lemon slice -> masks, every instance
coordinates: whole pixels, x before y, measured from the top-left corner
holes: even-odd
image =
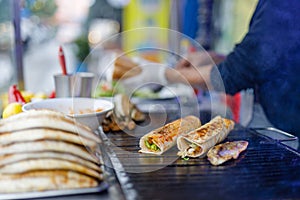
[[[4,118],[10,117],[11,116],[22,112],[22,105],[21,103],[13,102],[15,103],[11,103],[7,105],[3,111],[2,116]]]

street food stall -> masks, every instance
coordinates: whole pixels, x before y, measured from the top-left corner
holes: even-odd
[[[122,22],[105,19],[94,20],[84,41],[78,42],[88,42],[93,49],[71,68],[69,44],[56,45],[54,73],[48,74],[53,82],[53,87],[41,94],[29,90],[24,83],[22,39],[20,29],[19,0],[14,0],[11,5],[14,13],[15,29],[14,56],[17,73],[16,81],[12,81],[2,96],[3,112],[0,121],[0,199],[125,199],[296,199],[300,199],[300,156],[298,136],[271,126],[248,126],[253,116],[254,99],[252,90],[243,91],[232,97],[226,94],[224,88],[220,93],[211,90],[205,91],[185,81],[173,83],[167,82],[155,73],[160,70],[174,72],[178,80],[181,78],[173,67],[187,52],[204,51],[212,45],[207,37],[214,34],[206,30],[202,32],[203,46],[197,41],[186,35],[179,32],[179,13],[183,14],[181,1],[110,1],[115,10],[123,9]],[[211,27],[209,16],[213,14],[203,9],[212,9],[213,1],[206,1],[193,1],[186,9],[194,10],[193,6],[200,4],[207,21],[200,24]],[[104,40],[97,36],[100,28],[103,32]],[[135,20],[134,9],[140,17],[138,24]],[[141,80],[137,80],[136,76],[147,73]],[[77,46],[77,53],[81,54],[82,46]],[[134,29],[137,24],[143,25],[142,29]],[[258,116],[256,120],[263,121],[263,116]],[[122,27],[126,31],[118,33]],[[177,10],[172,13],[170,7]],[[168,16],[176,17],[170,20]]]

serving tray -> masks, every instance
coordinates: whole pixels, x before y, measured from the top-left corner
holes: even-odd
[[[108,183],[104,182],[101,182],[97,187],[89,188],[70,189],[64,190],[54,190],[35,192],[13,193],[4,194],[0,194],[0,200],[21,199],[31,199],[38,198],[55,197],[71,195],[87,194],[96,193],[104,191],[108,188]]]

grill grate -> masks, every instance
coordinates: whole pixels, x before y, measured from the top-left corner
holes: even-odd
[[[255,132],[239,127],[230,133],[227,139],[228,141],[241,140],[247,140],[249,143],[247,150],[239,155],[239,159],[229,161],[220,166],[213,166],[208,162],[206,158],[200,159],[190,159],[186,161],[181,159],[176,159],[176,154],[169,154],[163,159],[175,160],[165,168],[163,164],[155,164],[155,167],[163,167],[157,171],[142,173],[119,173],[119,179],[127,199],[234,199],[300,199],[300,158],[299,153],[292,150],[285,146]],[[143,154],[130,154],[138,151],[138,138],[133,137],[122,133],[102,135],[103,137],[107,137],[111,143],[107,143],[112,150],[111,158],[117,158],[123,165],[122,171],[129,169],[138,171],[154,165],[143,163],[146,159],[161,159],[161,156],[150,156]],[[138,165],[136,161],[140,161]]]

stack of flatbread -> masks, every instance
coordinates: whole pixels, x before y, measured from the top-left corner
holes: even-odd
[[[37,191],[96,187],[103,179],[99,147],[100,139],[87,127],[81,124],[75,122],[71,119],[66,117],[61,113],[48,110],[31,110],[31,111],[18,114],[8,118],[0,120],[0,193],[8,193]]]

